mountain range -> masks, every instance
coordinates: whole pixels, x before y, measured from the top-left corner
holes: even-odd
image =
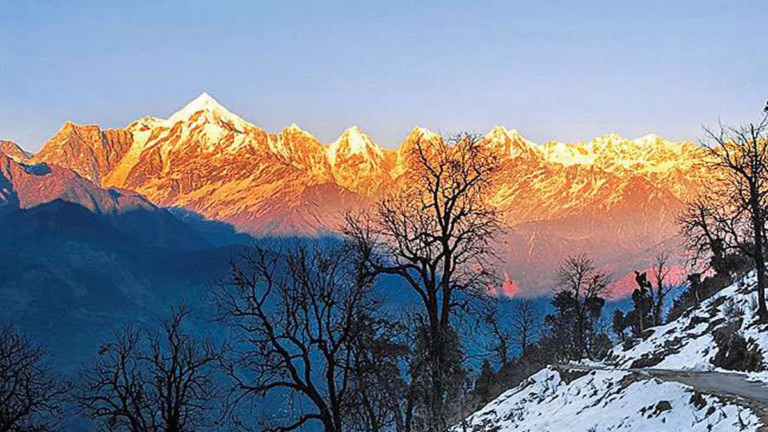
[[[437,140],[439,135],[418,126],[395,148],[384,148],[354,125],[343,132],[338,139],[327,145],[294,124],[276,133],[268,132],[229,111],[207,94],[203,94],[166,119],[147,116],[118,129],[103,129],[96,125],[79,125],[68,122],[33,155],[8,141],[0,141],[0,153],[7,156],[0,180],[13,185],[0,189],[0,200],[16,201],[21,208],[58,199],[84,204],[90,209],[105,214],[120,205],[161,212],[190,213],[210,221],[231,225],[236,231],[256,237],[335,234],[342,225],[344,211],[366,207],[401,184],[408,150],[420,140]],[[663,249],[673,249],[677,246],[675,216],[686,198],[695,195],[707,174],[697,163],[703,150],[690,141],[671,142],[652,134],[634,140],[612,134],[577,143],[550,142],[539,145],[529,141],[517,132],[497,125],[482,138],[499,156],[502,168],[490,201],[500,210],[509,229],[501,253],[511,289],[530,294],[546,293],[552,274],[561,259],[572,253],[588,253],[620,279],[631,271],[648,267],[654,254]],[[52,170],[56,183],[36,188],[17,184],[38,170]]]

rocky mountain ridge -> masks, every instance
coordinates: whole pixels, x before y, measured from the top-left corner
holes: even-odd
[[[382,147],[356,127],[346,129],[337,140],[327,145],[294,124],[272,134],[232,113],[205,93],[168,118],[144,117],[120,129],[103,130],[94,125],[65,124],[28,162],[66,167],[102,186],[126,189],[142,194],[157,206],[187,209],[254,235],[314,235],[338,232],[344,211],[365,207],[394,187],[405,170],[408,151],[420,140],[439,140],[438,135],[417,126],[395,150]],[[506,223],[512,228],[504,250],[505,271],[524,287],[540,288],[551,274],[552,264],[574,250],[590,253],[620,276],[648,260],[655,250],[673,241],[677,229],[673,221],[683,199],[696,193],[706,173],[695,164],[702,150],[690,141],[670,142],[652,134],[632,141],[612,134],[575,144],[552,142],[536,145],[514,131],[497,125],[483,139],[498,153],[502,168],[491,202],[503,212]]]

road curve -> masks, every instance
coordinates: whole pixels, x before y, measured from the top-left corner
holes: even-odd
[[[561,364],[555,367],[566,369],[577,370],[595,370],[631,372],[668,381],[675,381],[689,386],[701,392],[721,396],[739,397],[756,403],[768,410],[768,387],[765,383],[757,381],[749,381],[745,375],[741,374],[710,371],[693,371],[658,369],[622,369],[585,365]]]

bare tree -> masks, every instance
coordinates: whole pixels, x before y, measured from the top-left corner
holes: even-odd
[[[381,200],[372,211],[347,218],[346,236],[358,245],[370,270],[375,274],[397,275],[405,281],[421,300],[429,326],[428,367],[431,377],[429,411],[432,431],[446,428],[445,397],[445,343],[451,328],[452,314],[468,307],[470,299],[484,296],[487,288],[496,284],[497,280],[490,264],[495,259],[493,241],[502,231],[499,215],[488,202],[499,158],[482,139],[470,134],[462,134],[451,140],[420,138],[407,155],[407,168],[403,176],[403,188]]]
[[[487,314],[485,321],[491,333],[489,351],[492,352],[501,367],[505,367],[510,361],[513,338],[511,331],[501,320],[499,316],[500,312],[497,308]]]
[[[217,398],[223,396],[214,374],[223,352],[208,339],[197,339],[183,331],[183,324],[190,313],[184,306],[172,310],[171,318],[163,323],[161,332],[157,334],[136,330],[130,325],[116,332],[113,340],[103,345],[95,362],[80,371],[81,386],[75,398],[76,403],[86,417],[98,421],[108,430],[138,432],[182,432],[200,429],[217,424],[213,414]]]
[[[722,258],[726,252],[726,248],[734,243],[733,241],[726,241],[726,237],[731,230],[727,227],[731,225],[723,212],[726,203],[722,199],[718,193],[711,195],[701,195],[686,203],[684,210],[677,218],[681,236],[685,239],[687,252],[692,266],[700,265],[702,261],[712,258]],[[710,190],[716,185],[711,184],[706,188]]]
[[[541,313],[535,302],[529,298],[520,298],[513,301],[512,314],[512,326],[516,335],[516,342],[520,350],[520,356],[525,355],[529,346],[535,341],[538,336],[537,331],[539,327],[540,317]]]
[[[255,397],[278,396],[304,405],[302,409],[260,420],[262,430],[291,431],[313,422],[320,423],[326,432],[340,432],[356,398],[355,384],[364,382],[358,374],[358,361],[364,356],[359,351],[359,342],[364,333],[376,332],[371,327],[380,305],[373,295],[373,278],[361,271],[351,247],[335,246],[310,248],[300,245],[283,254],[255,248],[230,263],[231,273],[229,280],[222,282],[216,292],[216,301],[221,319],[239,333],[238,348],[226,362],[228,372],[236,384],[233,390],[234,403]]]
[[[653,311],[654,307],[653,294],[653,284],[648,280],[646,272],[642,272],[635,271],[635,280],[638,287],[633,291],[631,296],[634,304],[634,310],[630,311],[627,317],[635,335],[642,338],[645,334],[645,330],[650,326],[649,324],[653,322]]]
[[[7,325],[0,328],[0,432],[31,431],[44,431],[58,426],[63,410],[63,402],[69,386],[55,377],[44,363],[44,351],[14,327]]]
[[[691,267],[703,267],[702,271],[711,268],[719,276],[732,280],[735,275],[743,266],[744,257],[752,253],[752,245],[749,215],[728,195],[732,192],[724,180],[713,175],[706,186],[708,194],[699,196],[687,203],[684,210],[677,218],[681,236],[685,239]]]
[[[721,178],[722,196],[727,200],[726,205],[729,212],[724,215],[725,224],[720,228],[729,234],[732,244],[753,259],[757,280],[756,289],[758,296],[757,313],[761,320],[768,320],[768,310],[765,297],[766,279],[765,254],[767,202],[768,194],[768,138],[766,134],[768,127],[768,117],[764,117],[761,121],[738,127],[720,125],[717,129],[705,128],[706,141],[709,146],[709,158],[708,163]]]
[[[488,327],[490,334],[488,338],[490,342],[489,351],[493,353],[501,369],[507,368],[511,362],[513,348],[517,347],[520,352],[520,356],[524,356],[529,346],[537,339],[541,316],[540,311],[533,300],[529,298],[517,298],[490,304],[489,310],[486,314],[485,323]]]
[[[650,291],[653,299],[653,307],[652,311],[653,321],[653,325],[656,326],[663,324],[663,308],[665,300],[672,289],[673,285],[670,280],[671,269],[670,260],[670,253],[667,251],[661,251],[655,256],[653,268],[651,270],[651,275],[653,287]]]
[[[620,342],[623,343],[625,342],[625,335],[626,321],[624,312],[620,309],[616,309],[613,316],[612,321],[612,329],[618,337]]]
[[[568,257],[556,271],[557,285],[552,303],[556,310],[555,315],[548,315],[547,319],[550,329],[554,333],[570,359],[579,360],[586,354],[591,357],[591,342],[596,339],[595,325],[600,316],[608,290],[609,278],[607,274],[598,269],[594,261],[583,254]]]
[[[384,318],[372,318],[368,324],[364,325],[362,331],[357,332],[354,353],[354,389],[349,413],[350,420],[345,427],[349,430],[363,432],[377,432],[385,430],[405,431],[410,422],[414,397],[413,386],[401,378],[401,363],[409,361],[411,349],[407,335],[409,329],[404,324]]]
[[[731,284],[741,273],[754,267],[750,216],[740,204],[730,196],[733,188],[719,175],[714,172],[704,188],[707,192],[686,203],[683,211],[677,218],[681,235],[685,240],[685,246],[689,259],[688,265],[693,271],[687,278],[689,288],[675,300],[669,312],[669,318],[679,317],[686,309],[696,306],[708,296]],[[707,274],[709,270],[714,270],[713,274]]]

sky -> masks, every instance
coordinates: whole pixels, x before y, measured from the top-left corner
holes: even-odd
[[[384,147],[395,147],[415,125],[441,132],[486,131],[497,124],[516,129],[534,142],[586,140],[612,131],[632,139],[653,132],[670,139],[698,139],[703,125],[723,120],[734,124],[756,119],[768,96],[768,5],[763,1],[462,1],[204,1],[32,1],[0,0],[0,139],[9,139],[34,152],[68,120],[118,128],[148,114],[165,118],[205,91],[227,108],[266,130],[276,131],[295,122],[325,142],[333,141],[346,127],[357,125]]]

